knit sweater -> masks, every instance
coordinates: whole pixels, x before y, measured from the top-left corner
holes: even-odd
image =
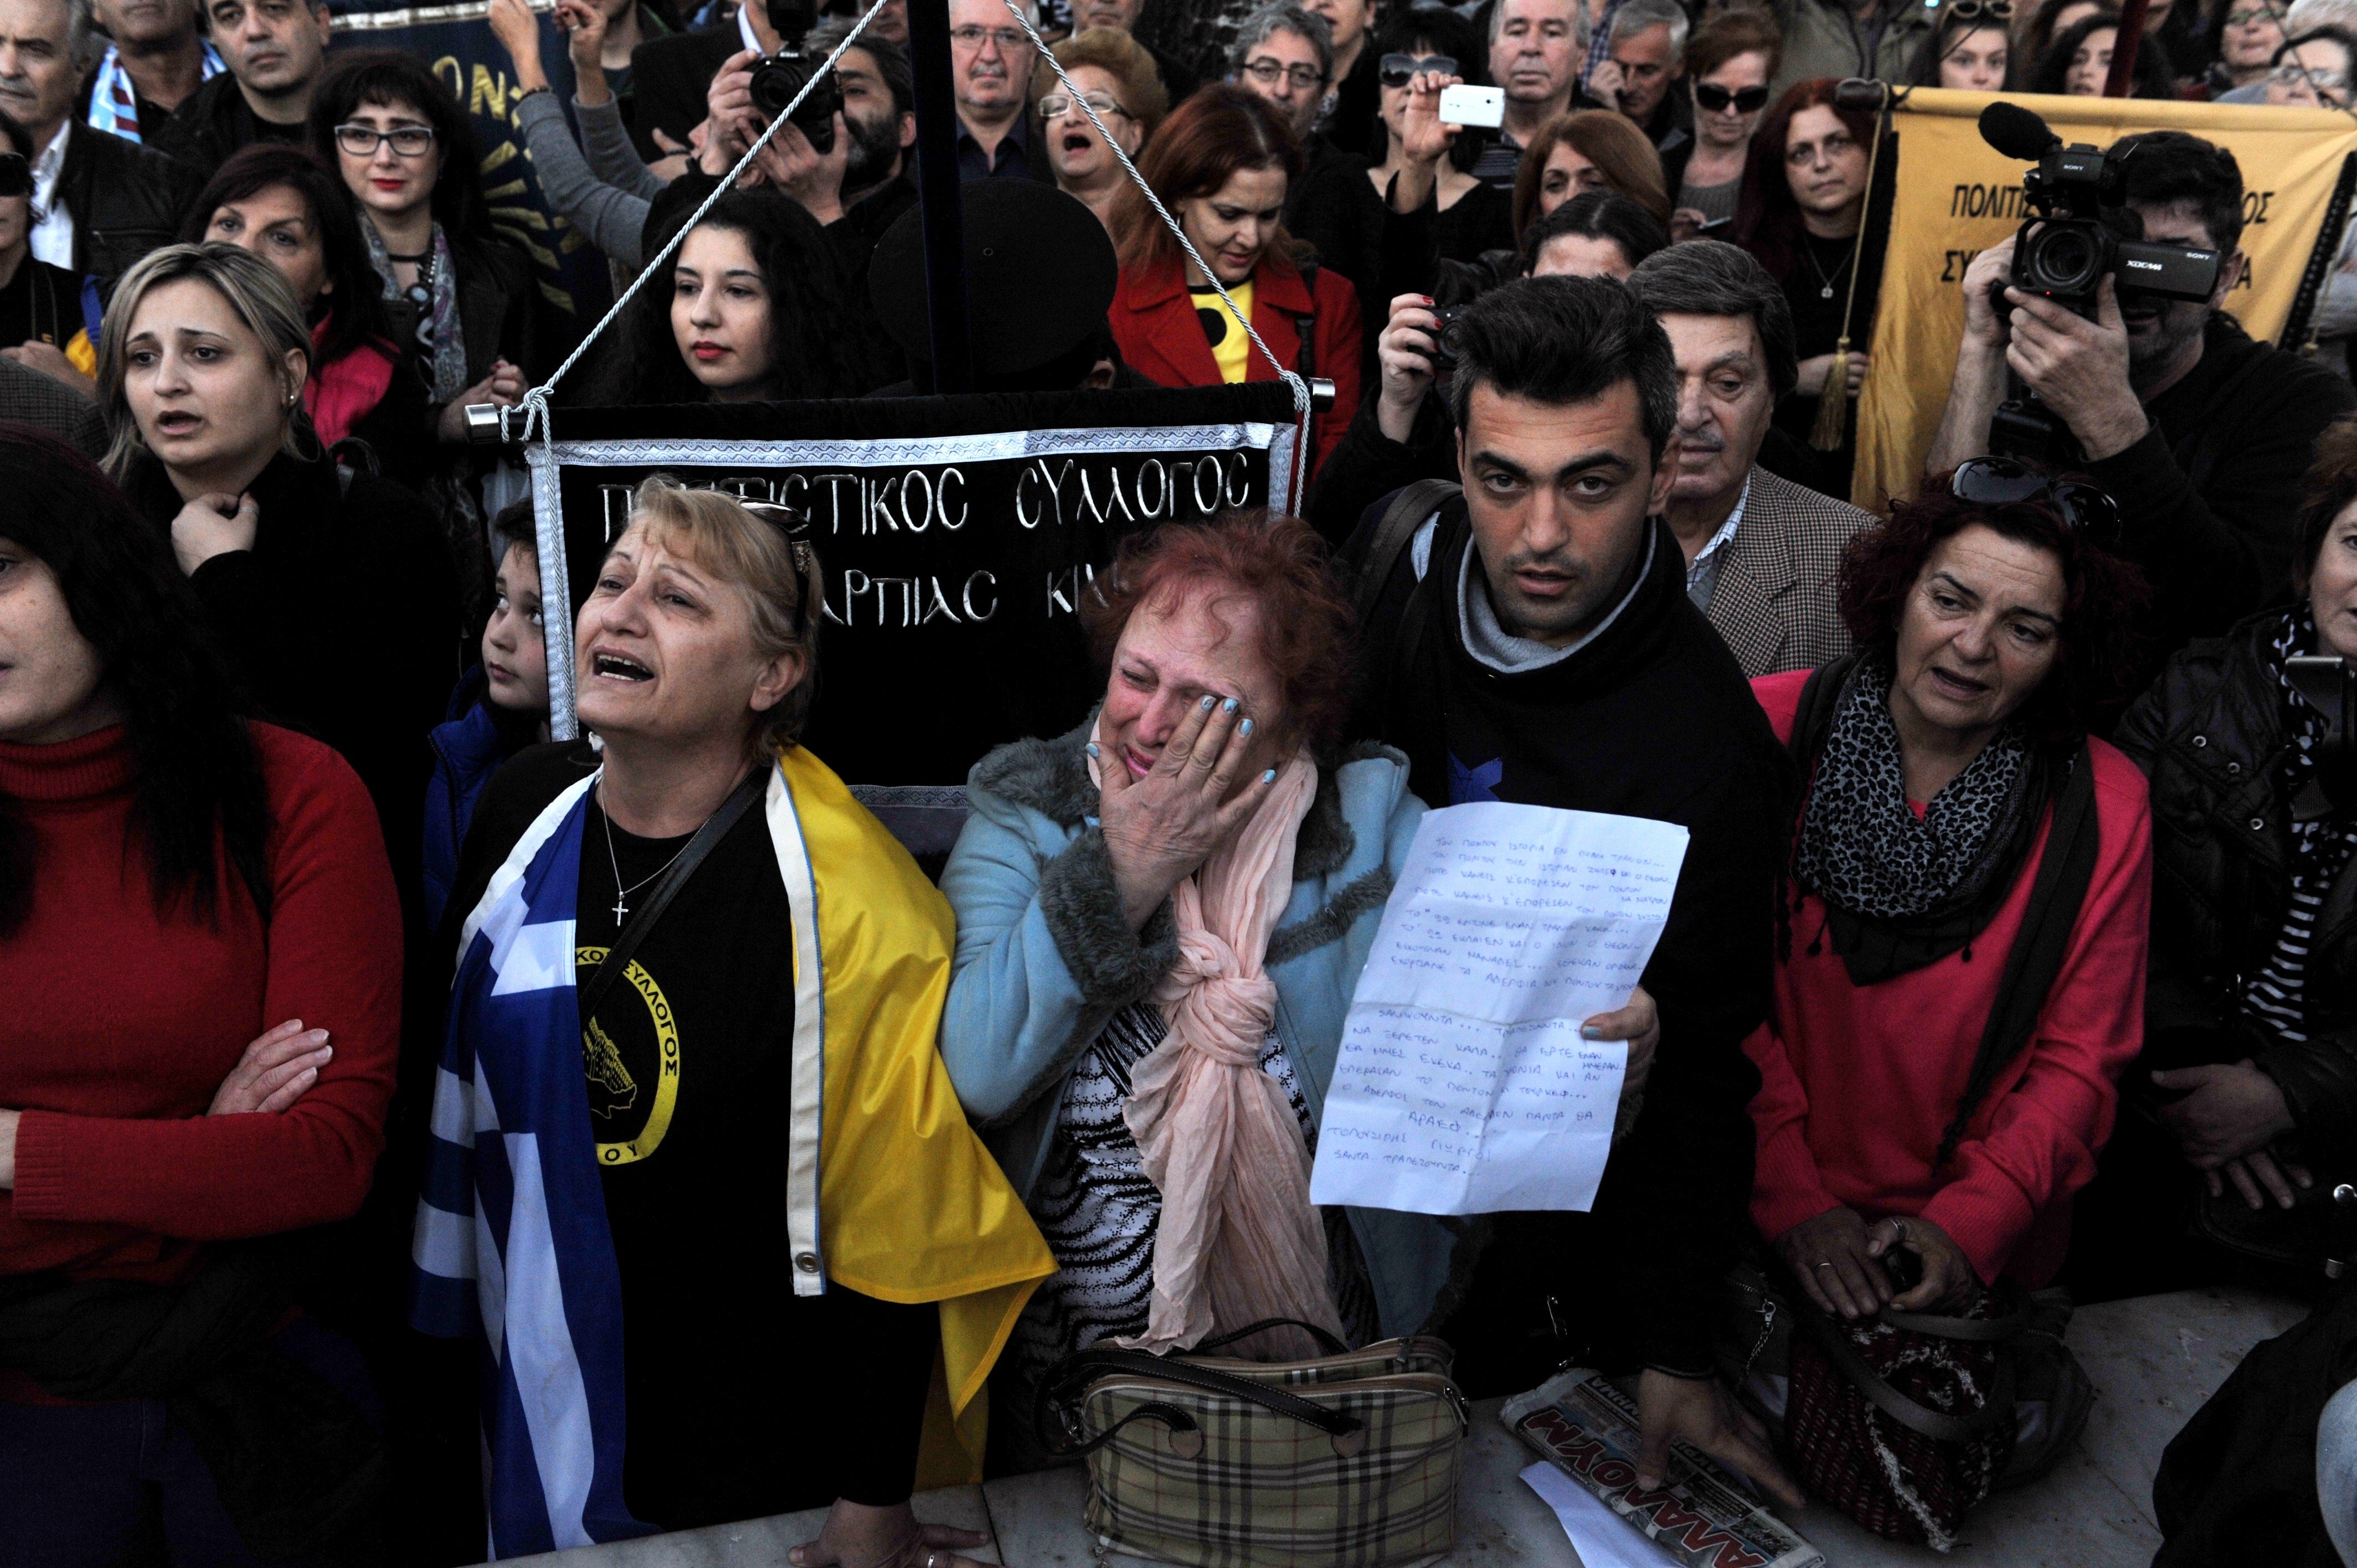
[[[0,1039],[0,1107],[19,1110],[15,1191],[0,1193],[0,1275],[56,1269],[73,1278],[112,1277],[161,1283],[185,1276],[208,1241],[272,1234],[345,1218],[359,1208],[380,1149],[397,1046],[402,947],[394,889],[371,800],[349,765],[319,743],[258,723],[252,727],[274,824],[264,849],[274,908],[266,926],[223,851],[218,929],[192,918],[184,901],[159,919],[143,850],[129,830],[136,767],[125,732],[117,726],[54,746],[0,744],[0,797],[32,827],[36,857],[31,915],[0,943],[0,972],[15,982]],[[334,1055],[313,1087],[285,1112],[206,1116],[213,1094],[256,1036],[294,1018],[329,1032]]]
[[[1759,1138],[1751,1217],[1770,1241],[1806,1219],[1845,1205],[1871,1219],[1921,1215],[1956,1240],[1985,1283],[2007,1273],[2035,1288],[2053,1277],[2069,1240],[2070,1197],[2091,1178],[2115,1117],[2117,1077],[2141,1047],[2151,886],[2151,824],[2145,781],[2133,764],[2103,740],[2091,740],[2099,843],[2095,868],[2064,959],[2028,1049],[2005,1067],[1970,1122],[1944,1182],[1932,1169],[1944,1130],[1963,1097],[2011,945],[2024,918],[2050,823],[2042,825],[1996,917],[1963,950],[1868,987],[1856,986],[1830,940],[1817,940],[1827,914],[1813,894],[1792,913],[1792,957],[1776,967],[1770,1016],[1745,1045],[1763,1077],[1750,1110]],[[1752,684],[1780,739],[1789,739],[1807,671],[1761,677]]]

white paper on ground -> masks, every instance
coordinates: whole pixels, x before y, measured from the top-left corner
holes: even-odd
[[[1497,802],[1478,802],[1434,811],[1423,819],[1354,993],[1321,1126],[1312,1180],[1313,1201],[1437,1214],[1590,1208],[1607,1160],[1627,1056],[1626,1043],[1582,1040],[1582,1021],[1625,1005],[1664,926],[1689,835],[1684,828],[1651,820]]]
[[[1679,1560],[1618,1517],[1609,1507],[1551,1462],[1542,1460],[1522,1472],[1520,1477],[1555,1513],[1585,1568],[1678,1568]]]

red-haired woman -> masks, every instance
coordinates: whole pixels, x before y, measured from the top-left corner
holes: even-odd
[[[1200,90],[1164,120],[1147,147],[1139,170],[1284,368],[1334,381],[1336,403],[1312,422],[1312,471],[1347,431],[1360,401],[1361,313],[1352,283],[1325,268],[1305,273],[1303,249],[1286,231],[1282,218],[1288,193],[1304,170],[1299,145],[1287,125],[1258,95],[1230,83]],[[1275,380],[1279,370],[1257,350],[1208,278],[1163,224],[1147,213],[1133,224],[1122,249],[1120,286],[1109,317],[1125,362],[1167,387]]]
[[[1849,399],[1843,446],[1824,461],[1818,488],[1846,498],[1855,451],[1856,399],[1864,379],[1882,263],[1882,250],[1870,242],[1859,255],[1856,244],[1866,213],[1874,116],[1836,106],[1832,78],[1795,83],[1774,105],[1751,142],[1731,239],[1753,253],[1781,283],[1792,311],[1799,363],[1797,384],[1779,403],[1774,422],[1798,441],[1810,437],[1846,316],[1850,342],[1846,383],[1834,392]],[[1863,269],[1855,279],[1856,305],[1850,306],[1853,267]]]
[[[1534,224],[1573,198],[1591,190],[1609,190],[1635,201],[1666,227],[1673,209],[1660,156],[1631,120],[1611,110],[1584,110],[1562,115],[1543,127],[1523,154],[1513,187],[1512,213],[1517,242],[1526,240]]]
[[[975,767],[967,788],[974,810],[941,881],[957,918],[957,945],[940,1046],[961,1100],[1040,1226],[1060,1266],[1028,1305],[1006,1359],[1010,1410],[1030,1411],[1030,1384],[1060,1356],[1117,1336],[1168,1349],[1275,1316],[1308,1320],[1358,1343],[1424,1323],[1448,1277],[1453,1239],[1428,1216],[1310,1206],[1308,1169],[1353,989],[1426,807],[1407,791],[1405,758],[1383,746],[1337,746],[1351,683],[1350,617],[1315,533],[1300,521],[1251,512],[1207,525],[1168,525],[1128,545],[1090,604],[1090,631],[1109,676],[1102,706],[1064,736],[1004,746]],[[1626,1010],[1587,1020],[1592,1038],[1632,1038],[1631,1083],[1650,1061],[1654,1007],[1641,991]],[[1019,1419],[993,1428],[1008,1461],[1024,1460]]]
[[[2110,506],[2091,486],[2053,485],[2019,464],[1983,457],[1856,539],[1842,568],[1840,606],[1859,651],[1818,671],[1761,677],[1752,685],[1804,779],[1769,1021],[1748,1045],[1764,1079],[1752,1109],[1759,1142],[1752,1218],[1820,1306],[1855,1320],[1882,1310],[1962,1311],[2002,1274],[2036,1288],[2053,1277],[2067,1244],[2071,1196],[2088,1181],[2115,1120],[2117,1077],[2141,1047],[2151,876],[2151,824],[2144,778],[2086,725],[2134,680],[2133,626],[2147,596],[2136,571],[2089,542]],[[1901,1251],[1921,1262],[1917,1283],[1896,1283],[1891,1267]]]

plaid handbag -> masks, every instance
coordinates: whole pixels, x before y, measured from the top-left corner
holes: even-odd
[[[1469,1408],[1449,1377],[1453,1350],[1426,1337],[1387,1340],[1353,1352],[1308,1324],[1329,1354],[1303,1361],[1255,1362],[1201,1354],[1284,1322],[1271,1319],[1200,1346],[1197,1354],[1167,1357],[1109,1348],[1084,1349],[1059,1362],[1041,1381],[1034,1414],[1039,1439],[1061,1458],[1086,1455],[1091,1482],[1085,1521],[1105,1549],[1197,1568],[1396,1568],[1437,1560],[1453,1547],[1462,1449],[1470,1426]]]

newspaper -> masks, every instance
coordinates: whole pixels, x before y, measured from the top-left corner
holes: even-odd
[[[1504,1403],[1500,1418],[1524,1444],[1581,1484],[1623,1520],[1689,1568],[1825,1568],[1825,1556],[1732,1482],[1712,1461],[1682,1442],[1674,1442],[1663,1489],[1641,1492],[1636,1486],[1640,1416],[1635,1403],[1598,1372],[1577,1367]]]

